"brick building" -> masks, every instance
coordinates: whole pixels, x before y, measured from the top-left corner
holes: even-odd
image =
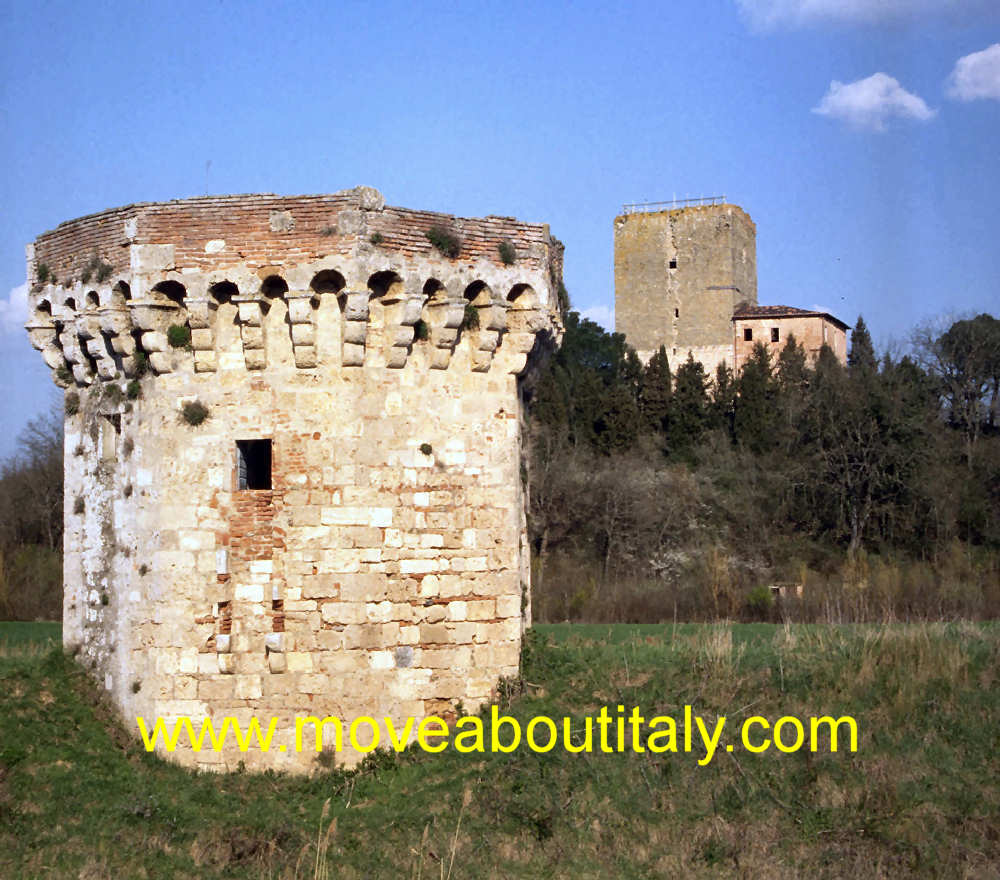
[[[814,363],[823,344],[827,344],[841,363],[846,363],[848,325],[827,312],[813,311],[786,306],[754,306],[744,305],[737,308],[732,317],[733,333],[734,365],[738,371],[751,354],[756,343],[763,343],[771,353],[773,363],[791,335],[804,348],[809,361]]]
[[[65,223],[28,245],[29,335],[65,392],[64,642],[107,690],[125,718],[224,717],[278,719],[276,740],[288,744],[296,716],[417,718],[487,701],[499,678],[517,673],[522,630],[530,621],[530,585],[521,461],[521,383],[562,334],[557,298],[563,250],[545,226],[502,217],[468,219],[386,206],[378,191],[362,187],[321,197],[228,196],[126,206]],[[315,753],[240,751],[233,745],[223,752],[178,750],[171,757],[197,766],[308,769]],[[455,238],[438,249],[428,238],[432,230]],[[357,760],[348,750],[337,763]]]

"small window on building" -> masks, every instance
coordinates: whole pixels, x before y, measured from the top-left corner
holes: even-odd
[[[672,269],[676,269],[677,267],[677,261],[675,258],[669,260],[669,268]]]
[[[744,337],[744,341],[753,341],[753,333],[752,328],[744,328],[743,335]]]
[[[675,318],[679,318],[679,309],[677,308],[675,308]]]
[[[779,328],[771,328],[771,342],[779,342]]]
[[[237,489],[242,490],[270,490],[272,486],[271,470],[272,458],[272,440],[251,440],[237,441]]]

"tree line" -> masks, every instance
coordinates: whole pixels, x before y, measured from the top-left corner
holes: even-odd
[[[61,409],[54,409],[48,413],[30,421],[18,437],[15,453],[0,464],[0,618],[28,620],[37,619],[53,620],[62,618],[63,459],[63,421]]]
[[[810,593],[798,610],[813,617],[921,616],[997,614],[1000,547],[1000,440],[997,417],[1000,376],[1000,322],[986,314],[955,322],[941,333],[921,327],[905,356],[878,355],[862,317],[857,320],[846,366],[824,345],[813,363],[791,335],[775,357],[760,343],[737,374],[722,364],[712,377],[690,356],[672,372],[663,347],[644,366],[622,337],[570,312],[563,344],[535,385],[530,401],[531,479],[530,537],[535,551],[536,604],[543,618],[657,619],[679,611],[688,616],[774,614],[774,597]]]

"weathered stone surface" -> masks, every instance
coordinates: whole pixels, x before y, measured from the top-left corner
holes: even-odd
[[[687,359],[688,352],[701,361],[711,376],[720,361],[733,367],[732,315],[739,302],[757,303],[756,248],[756,226],[739,206],[724,204],[677,208],[660,212],[624,214],[614,220],[615,264],[615,330],[622,333],[644,362],[662,345],[674,370]]]
[[[29,251],[30,337],[59,381],[81,397],[79,412],[66,417],[66,506],[64,638],[108,690],[124,716],[280,718],[276,741],[290,742],[295,715],[405,714],[459,699],[472,711],[517,663],[527,585],[522,509],[518,388],[536,332],[557,342],[562,326],[555,304],[563,251],[543,226],[506,219],[463,220],[464,250],[456,261],[444,258],[427,243],[425,229],[453,218],[385,206],[378,191],[361,188],[328,197],[237,196],[133,206],[73,221],[41,236]],[[315,755],[236,750],[217,755],[178,750],[169,757],[192,766],[310,769]],[[114,269],[96,304],[75,287],[37,283],[41,263],[61,280],[85,269],[96,250]],[[384,237],[378,248],[339,227],[337,215],[355,211]],[[468,290],[486,299],[482,329],[466,333],[459,328]],[[139,398],[120,402],[103,388],[141,374]],[[192,328],[190,347],[173,348],[166,333],[171,324]],[[510,268],[499,260],[497,244],[512,239],[523,256]],[[209,415],[197,425],[182,418],[183,405],[199,402]],[[270,441],[270,468],[260,465],[252,441]],[[439,307],[430,302],[444,290],[458,292]],[[430,331],[416,339],[412,325],[422,318]],[[269,488],[251,485],[266,471]]]

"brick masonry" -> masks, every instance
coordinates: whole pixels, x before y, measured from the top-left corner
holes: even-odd
[[[828,345],[841,364],[847,361],[847,325],[827,313],[811,312],[795,308],[771,306],[737,311],[732,320],[736,369],[740,369],[752,353],[754,346],[762,342],[770,352],[772,363],[776,363],[779,355],[791,335],[804,349],[808,360],[814,363],[823,345]],[[765,312],[772,314],[757,314]]]
[[[323,197],[233,196],[128,206],[66,223],[29,244],[30,338],[79,410],[66,416],[65,643],[106,687],[129,724],[137,717],[279,718],[278,741],[289,742],[296,715],[420,717],[461,704],[469,711],[490,698],[499,678],[517,673],[522,629],[531,622],[521,441],[521,386],[562,335],[557,296],[563,251],[544,226],[503,218],[467,219],[387,207],[377,190],[359,188]],[[207,768],[310,769],[315,753],[239,751],[234,746],[223,752],[177,750],[175,760]],[[271,441],[270,488],[241,489],[237,443]],[[454,260],[435,251],[424,233],[433,225],[447,226],[463,239]],[[183,420],[182,406],[197,400],[210,414],[199,426]],[[507,266],[498,254],[504,240],[515,245],[516,261]],[[176,326],[190,330],[190,344],[175,348]],[[126,393],[132,381],[142,390],[134,401]]]

